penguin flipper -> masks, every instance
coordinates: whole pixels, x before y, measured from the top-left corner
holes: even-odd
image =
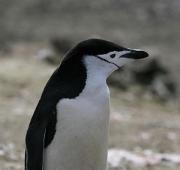
[[[25,170],[43,170],[43,155],[45,139],[46,128],[46,124],[40,124],[36,123],[38,124],[30,124],[30,125],[27,132],[26,137],[26,144],[25,161]]]
[[[55,123],[54,125],[56,118],[56,105],[58,102],[60,98],[60,87],[59,83],[58,68],[53,74],[47,83],[44,89],[41,97],[33,115],[26,135],[26,149],[25,158],[26,156],[25,165],[25,170],[43,170],[43,151],[52,140],[55,132],[54,127],[55,129]]]

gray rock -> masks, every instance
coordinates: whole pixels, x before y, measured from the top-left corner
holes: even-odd
[[[126,90],[131,87],[135,85],[142,87],[143,89],[159,99],[166,101],[175,97],[176,95],[176,84],[171,75],[169,69],[162,65],[160,61],[156,58],[150,60],[148,60],[139,64],[134,64],[129,68],[131,69],[123,69],[118,71],[110,77],[109,82],[112,86],[118,87],[119,89]]]

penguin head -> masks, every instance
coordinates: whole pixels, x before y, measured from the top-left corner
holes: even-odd
[[[67,61],[71,61],[71,66],[73,62],[75,64],[83,60],[91,60],[91,64],[95,64],[98,65],[97,63],[103,64],[104,67],[108,67],[112,69],[113,70],[109,72],[112,72],[120,68],[124,65],[135,60],[136,60],[148,57],[148,53],[144,51],[137,49],[132,49],[126,48],[106,40],[98,39],[87,39],[89,40],[82,41],[69,51],[65,58],[64,57],[63,63],[66,63]]]

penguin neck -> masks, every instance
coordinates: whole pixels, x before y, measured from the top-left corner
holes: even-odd
[[[107,87],[106,82],[107,78],[109,77],[111,73],[117,69],[115,66],[108,63],[94,56],[85,56],[84,58],[84,62],[86,69],[87,75],[86,86],[89,86],[88,90],[92,90],[93,93],[97,90],[104,86],[105,84]]]
[[[86,68],[88,72],[94,73],[94,75],[95,77],[100,76],[106,80],[111,74],[111,73],[117,69],[117,67],[95,56],[92,56],[88,55],[84,57],[84,61]]]

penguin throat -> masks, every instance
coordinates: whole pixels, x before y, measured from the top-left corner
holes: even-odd
[[[95,56],[95,57],[99,58],[99,59],[109,63],[114,65],[119,69],[121,68],[116,64],[107,60],[96,55]]]

